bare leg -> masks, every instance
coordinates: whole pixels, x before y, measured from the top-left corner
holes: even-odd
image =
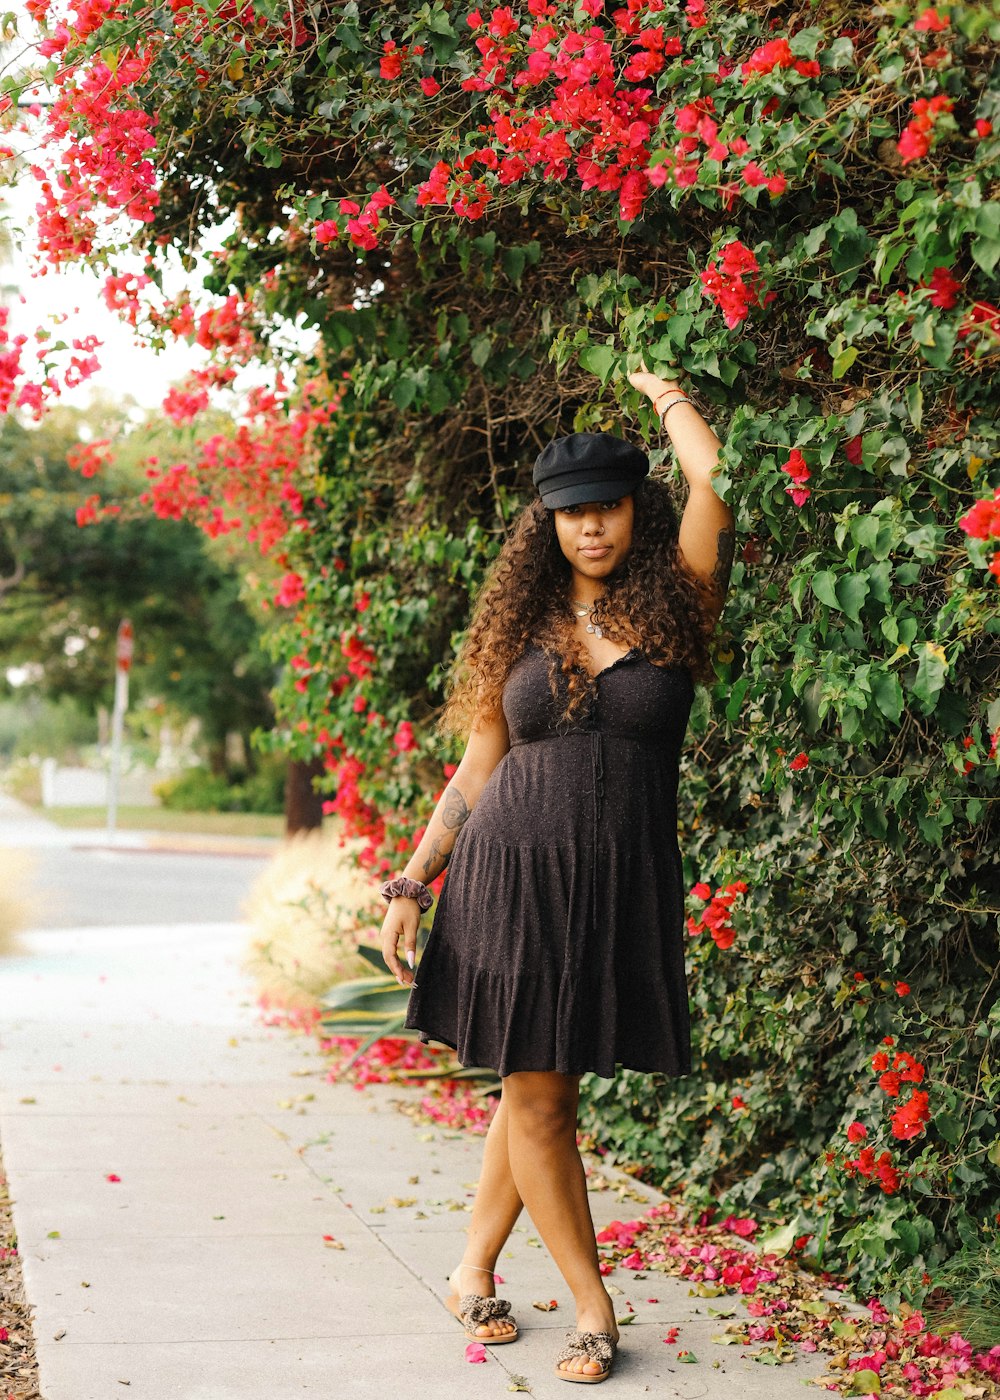
[[[609,1332],[616,1341],[618,1333],[613,1306],[599,1271],[596,1239],[587,1193],[584,1168],[576,1142],[579,1078],[554,1072],[518,1072],[503,1080],[504,1098],[508,1105],[507,1144],[512,1178],[532,1220],[574,1296],[578,1329]],[[561,1364],[566,1369],[592,1374],[603,1369],[597,1363],[577,1358]]]
[[[512,1178],[508,1156],[506,1095],[502,1095],[486,1136],[482,1166],[462,1263],[470,1267],[455,1272],[460,1293],[473,1292],[488,1296],[496,1296],[492,1270],[524,1205]],[[481,1336],[513,1331],[513,1325],[502,1319],[494,1319],[474,1329]]]

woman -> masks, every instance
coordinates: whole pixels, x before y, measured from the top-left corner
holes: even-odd
[[[448,728],[469,733],[467,748],[402,875],[381,887],[389,906],[381,934],[382,956],[400,983],[411,987],[406,1026],[456,1049],[462,1063],[495,1068],[503,1089],[489,1132],[463,1260],[451,1275],[448,1304],[473,1340],[495,1345],[517,1339],[508,1301],[494,1297],[493,1267],[524,1205],[575,1298],[576,1326],[556,1360],[556,1375],[567,1381],[595,1383],[609,1376],[619,1336],[612,1302],[603,1283],[576,1132],[580,1075],[588,1071],[613,1078],[616,1066],[675,1074],[691,1072],[683,944],[684,908],[675,806],[679,755],[697,680],[713,677],[707,644],[724,602],[734,549],[733,514],[711,485],[721,443],[687,396],[675,385],[643,371],[629,381],[651,400],[669,434],[689,490],[678,529],[665,483],[647,479],[648,458],[611,434],[574,434],[548,445],[534,465],[539,496],[518,518],[479,596],[443,720]],[[416,982],[413,970],[420,912],[432,902],[427,886],[452,858]],[[402,936],[408,968],[397,957]]]

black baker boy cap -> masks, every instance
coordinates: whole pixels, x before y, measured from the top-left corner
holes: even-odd
[[[572,434],[554,440],[545,447],[536,460],[533,471],[533,481],[546,508],[553,509],[595,501],[610,501],[631,493],[649,472],[649,462],[645,453],[623,439],[611,434],[598,432]]]

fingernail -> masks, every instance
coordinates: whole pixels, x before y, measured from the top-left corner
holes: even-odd
[[[411,970],[413,970],[415,961],[415,956],[413,950],[408,950],[406,955],[408,964]]]

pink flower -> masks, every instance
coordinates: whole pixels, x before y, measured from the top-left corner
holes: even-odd
[[[301,576],[294,572],[284,574],[275,597],[275,602],[278,606],[287,607],[292,607],[305,599],[305,589],[304,582]]]
[[[729,1230],[742,1238],[750,1238],[758,1229],[758,1222],[752,1218],[737,1217],[729,1215],[721,1223],[722,1227]]]
[[[465,1357],[467,1362],[477,1364],[485,1362],[487,1358],[486,1347],[481,1343],[475,1342],[471,1342],[466,1345],[465,1352]]]
[[[414,736],[412,723],[408,721],[402,721],[399,726],[393,740],[393,748],[399,753],[410,751],[418,747]]]

